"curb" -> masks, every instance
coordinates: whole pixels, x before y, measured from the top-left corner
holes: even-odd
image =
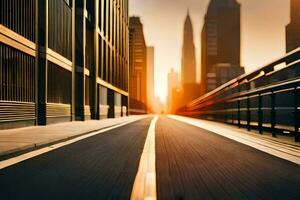
[[[92,130],[82,133],[80,133],[76,135],[64,137],[60,137],[55,139],[48,140],[43,142],[37,143],[32,144],[17,148],[2,152],[0,152],[0,161],[6,160],[35,150],[41,149],[45,147],[49,146],[63,142],[65,142],[69,140],[74,139],[81,136],[95,132],[100,131],[104,129],[119,125],[126,122],[120,122],[122,123],[117,123],[113,125],[103,127],[99,129],[96,129]]]

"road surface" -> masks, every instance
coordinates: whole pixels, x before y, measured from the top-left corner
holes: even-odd
[[[158,199],[245,199],[300,199],[300,167],[297,165],[262,152],[255,149],[199,128],[180,122],[166,118],[160,118],[157,124],[156,135],[156,161],[157,193]]]
[[[0,199],[24,199],[28,200],[37,199],[66,199],[87,199],[129,199],[139,163],[139,159],[142,152],[151,118],[149,118],[113,130],[72,144],[12,166],[1,171],[0,180]]]
[[[160,117],[156,124],[155,135],[156,175],[156,186],[157,200],[201,199],[300,199],[300,166],[278,158],[197,127],[193,126],[164,117]],[[130,199],[131,194],[148,131],[152,118],[150,117],[80,141],[30,159],[1,170],[0,175],[0,189],[1,199]]]

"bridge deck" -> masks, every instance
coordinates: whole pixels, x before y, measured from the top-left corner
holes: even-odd
[[[162,118],[158,121],[156,135],[157,191],[158,199],[268,199],[298,199],[300,195],[300,169],[298,165],[289,162],[262,152],[255,149],[207,131],[181,122],[166,118]]]
[[[100,199],[129,199],[138,167],[141,153],[142,153],[151,117],[95,136],[75,143],[25,161],[4,169],[0,171],[0,189],[1,199]]]
[[[160,117],[156,125],[155,137],[157,199],[167,200],[190,199],[299,199],[300,169],[299,165],[276,157],[232,140],[200,128],[168,118]],[[132,191],[148,131],[151,117],[149,117],[76,142],[13,165],[0,171],[0,195],[4,199],[129,199]]]

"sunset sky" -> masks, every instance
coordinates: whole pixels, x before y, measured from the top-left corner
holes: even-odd
[[[180,71],[182,41],[183,35],[183,24],[187,13],[187,9],[189,8],[194,28],[194,32],[197,60],[197,79],[200,83],[200,55],[201,51],[200,46],[200,35],[203,24],[203,20],[209,0],[129,0],[130,4],[130,15],[140,16],[141,20],[144,25],[144,32],[147,45],[155,47],[155,94],[165,101],[167,93],[167,75],[171,68]],[[242,14],[241,23],[241,36],[242,40],[241,53],[242,66],[245,66],[247,72],[254,70],[285,54],[285,25],[289,23],[289,0],[238,0],[241,4],[241,10]]]

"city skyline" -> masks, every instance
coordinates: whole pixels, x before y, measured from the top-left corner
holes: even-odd
[[[184,1],[177,1],[170,4],[169,0],[145,2],[134,0],[130,0],[130,15],[139,15],[144,25],[145,33],[145,38],[148,44],[156,47],[156,56],[155,77],[156,81],[155,94],[165,101],[167,94],[167,75],[171,68],[173,68],[180,73],[181,63],[181,49],[183,32],[182,29],[186,15],[186,11],[189,7],[192,23],[193,21],[196,52],[197,74],[197,81],[200,82],[200,35],[204,17],[209,0],[201,1],[192,0]],[[241,65],[245,67],[246,72],[250,72],[285,54],[285,26],[290,22],[289,9],[289,0],[284,1],[280,0],[262,0],[258,5],[255,1],[238,0],[241,5]],[[152,31],[158,28],[161,31]],[[280,17],[278,14],[280,10]]]

